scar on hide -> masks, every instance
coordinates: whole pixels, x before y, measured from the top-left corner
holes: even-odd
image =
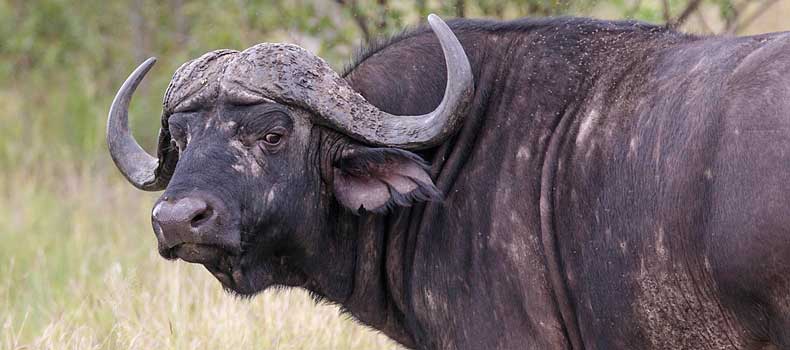
[[[236,171],[242,174],[253,176],[260,176],[262,170],[254,156],[240,141],[236,140],[229,141],[229,146],[237,151],[234,155],[236,159],[236,161],[231,167]]]
[[[222,122],[221,127],[222,129],[227,131],[231,130],[236,126],[236,122],[234,121],[228,121],[223,123]]]
[[[530,159],[531,155],[527,146],[522,146],[518,148],[517,155],[516,154],[517,159],[523,160],[527,160]]]
[[[632,157],[636,155],[638,143],[638,137],[634,137],[630,139],[629,144],[629,148],[628,157]]]
[[[648,340],[654,349],[678,349],[733,350],[743,348],[743,330],[736,328],[728,320],[729,315],[721,309],[711,292],[700,286],[701,277],[710,274],[708,263],[703,270],[695,273],[680,260],[671,258],[667,250],[666,233],[664,227],[660,226],[656,232],[654,252],[646,252],[640,259],[640,269],[635,276],[635,281],[638,288],[637,297],[631,305]]]
[[[266,198],[266,203],[268,204],[272,203],[275,198],[275,192],[273,188],[272,190],[270,190]]]
[[[189,144],[191,142],[192,136],[192,131],[189,126],[190,125],[187,125],[186,138],[186,144]]]
[[[668,259],[666,246],[665,243],[665,232],[663,227],[659,227],[657,234],[656,247],[655,245],[656,253],[661,261],[665,261]]]
[[[576,142],[577,146],[583,144],[588,137],[592,131],[593,124],[599,117],[599,112],[597,109],[593,108],[590,112],[582,121],[579,127],[579,130],[577,136]]]

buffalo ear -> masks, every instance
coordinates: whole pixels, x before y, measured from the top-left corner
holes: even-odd
[[[344,150],[333,166],[333,184],[335,197],[345,207],[358,214],[365,211],[378,213],[385,212],[389,209],[396,206],[408,206],[421,201],[436,201],[441,200],[441,195],[428,174],[428,165],[422,158],[410,152],[394,148],[375,148],[352,146]]]

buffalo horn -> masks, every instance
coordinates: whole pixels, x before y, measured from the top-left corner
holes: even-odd
[[[404,116],[392,115],[380,110],[363,99],[363,105],[335,115],[323,115],[327,123],[357,138],[372,144],[409,149],[426,149],[440,144],[460,127],[464,114],[472,96],[474,85],[469,61],[458,39],[444,21],[432,13],[428,18],[428,22],[438,38],[445,57],[447,73],[447,82],[443,98],[438,106],[433,111],[423,115],[410,115]]]
[[[157,60],[153,57],[148,59],[135,69],[126,80],[117,93],[113,101],[109,112],[107,128],[107,142],[110,154],[117,167],[130,183],[141,190],[150,191],[156,191],[164,189],[168,183],[156,176],[159,163],[158,159],[148,154],[136,141],[130,131],[128,124],[128,109],[133,93],[146,74]]]

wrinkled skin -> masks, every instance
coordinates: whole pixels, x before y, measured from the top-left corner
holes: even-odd
[[[159,254],[168,259],[179,258],[204,265],[229,291],[242,295],[253,295],[273,285],[298,286],[314,292],[315,296],[342,303],[354,297],[355,275],[360,241],[355,223],[363,212],[367,218],[397,206],[409,206],[414,202],[441,198],[427,173],[427,165],[419,156],[404,150],[382,147],[368,147],[332,130],[313,124],[311,114],[300,108],[272,102],[251,105],[239,97],[244,89],[223,74],[227,65],[232,65],[239,53],[221,49],[186,64],[177,72],[166,93],[163,124],[166,137],[172,139],[172,148],[163,153],[179,159],[167,188],[151,214],[157,218],[163,203],[176,202],[191,197],[204,198],[212,204],[213,212],[221,213],[215,230],[198,237],[167,237],[160,220],[154,220],[154,230],[160,243]],[[387,333],[407,344],[409,340],[395,320],[386,320],[379,326],[390,327]],[[171,248],[167,242],[175,240],[190,242]],[[268,139],[274,133],[277,139]]]
[[[790,236],[785,195],[790,191],[788,117],[790,105],[790,36],[781,33],[749,38],[697,38],[642,24],[571,19],[505,23],[458,21],[450,23],[467,52],[474,71],[477,90],[463,129],[441,146],[417,153],[368,147],[313,122],[308,111],[282,104],[237,105],[232,93],[210,79],[204,96],[182,93],[183,85],[172,85],[165,102],[165,124],[180,150],[178,164],[163,198],[179,197],[197,189],[217,199],[230,213],[221,235],[241,240],[212,238],[228,256],[205,264],[228,289],[248,296],[273,285],[299,286],[340,305],[358,319],[411,348],[434,349],[790,349]],[[379,108],[395,114],[426,113],[440,101],[444,86],[444,62],[435,38],[423,27],[365,54],[345,75],[353,87]],[[432,179],[404,187],[405,199],[383,198],[388,204],[378,212],[358,211],[359,194],[371,189],[346,176],[363,172],[365,178],[377,179],[421,171]],[[219,72],[228,61],[219,56],[205,70]],[[274,129],[281,137],[275,146],[264,141]],[[179,104],[194,99],[188,111],[179,111]],[[430,162],[431,169],[423,170],[419,156]]]
[[[291,117],[286,108],[273,104],[240,107],[226,104],[218,104],[214,108],[187,113],[175,113],[169,119],[169,129],[180,150],[179,164],[163,197],[177,197],[196,189],[203,191],[207,188],[227,207],[227,212],[237,214],[221,235],[239,235],[244,243],[244,254],[240,261],[222,262],[231,265],[241,265],[248,276],[233,282],[232,271],[224,271],[217,266],[208,266],[229,288],[243,294],[249,294],[277,282],[288,285],[304,285],[307,281],[302,271],[288,268],[287,259],[294,258],[290,253],[298,251],[299,258],[308,258],[299,242],[324,237],[315,227],[307,227],[299,214],[309,212],[318,205],[320,180],[309,162],[307,151],[311,129],[300,119]],[[256,139],[273,128],[283,134],[280,146],[269,146]],[[241,251],[243,247],[227,247],[232,251]],[[283,201],[279,198],[300,198],[300,200]],[[277,206],[268,205],[276,202],[283,203]],[[206,127],[210,120],[215,126]],[[265,260],[266,264],[258,263]]]

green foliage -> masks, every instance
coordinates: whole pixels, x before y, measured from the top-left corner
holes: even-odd
[[[6,141],[0,144],[0,161],[7,162],[26,157],[94,157],[103,152],[103,134],[105,113],[114,91],[132,68],[148,56],[158,55],[161,60],[136,97],[132,122],[140,141],[147,145],[153,145],[162,94],[171,73],[184,61],[216,48],[242,49],[262,41],[284,41],[297,43],[317,53],[339,68],[347,62],[355,46],[375,36],[393,33],[423,20],[426,13],[436,12],[445,17],[456,16],[512,18],[526,16],[585,14],[600,7],[613,9],[622,16],[654,22],[663,22],[662,1],[612,0],[587,1],[577,0],[447,0],[443,1],[339,0],[333,2],[312,0],[236,0],[232,1],[140,0],[116,1],[88,0],[79,1],[61,0],[0,0],[0,120]],[[723,18],[732,18],[733,4],[728,0],[707,0],[719,8]],[[669,13],[675,17],[691,0],[671,0]]]

